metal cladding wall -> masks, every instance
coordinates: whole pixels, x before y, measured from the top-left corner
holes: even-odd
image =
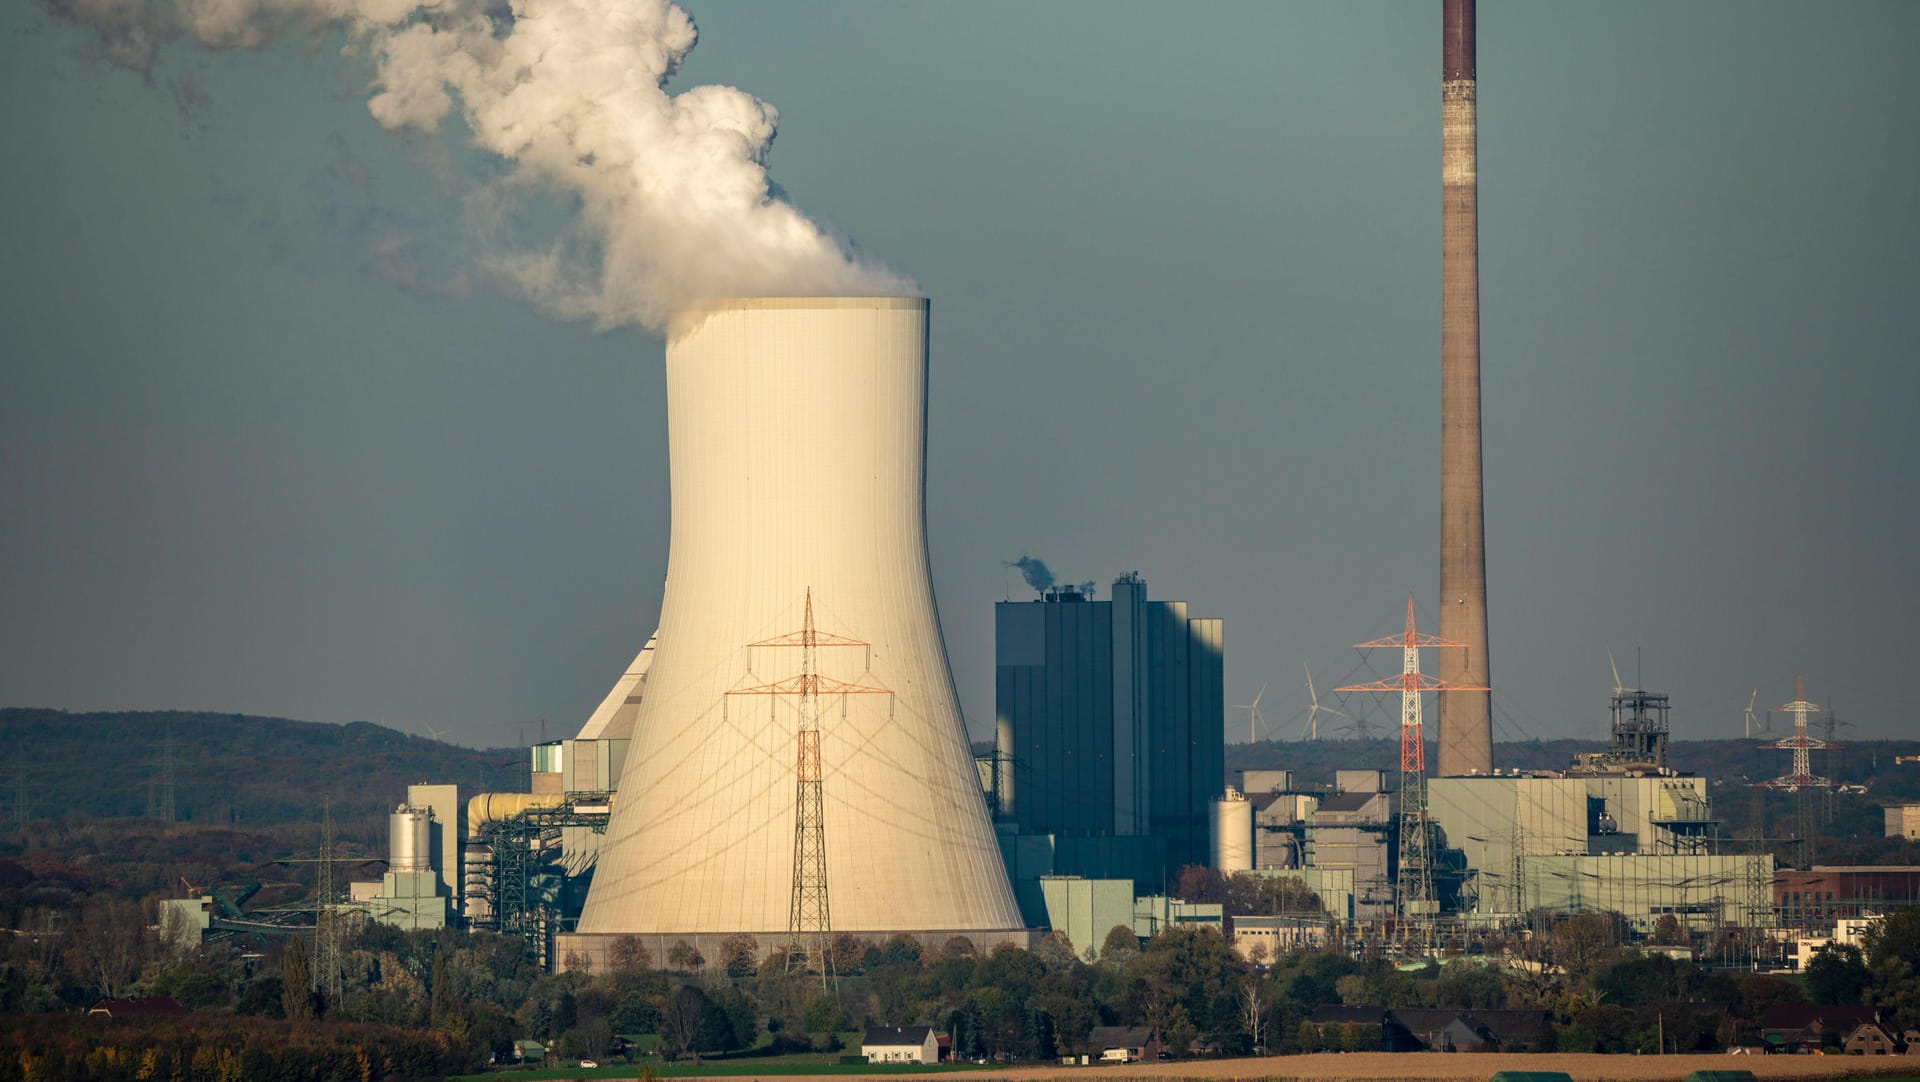
[[[1143,582],[1126,578],[1115,584],[1112,603],[1067,598],[996,605],[997,746],[1010,764],[1011,785],[1002,780],[1002,810],[1027,834],[1149,836],[1164,844],[1164,873],[1210,861],[1211,803],[1224,789],[1223,621],[1188,617],[1186,603],[1147,601]],[[1118,871],[1101,870],[1094,878],[1116,878]]]
[[[669,329],[667,372],[671,475],[671,548],[657,644],[604,847],[578,929],[588,934],[784,934],[789,927],[795,844],[797,700],[791,696],[728,694],[799,677],[803,650],[748,645],[801,631],[809,589],[817,631],[871,645],[818,647],[816,671],[824,679],[890,689],[890,694],[821,695],[825,854],[832,929],[856,934],[901,931],[1007,931],[1022,925],[986,813],[948,667],[930,581],[924,529],[927,303],[906,298],[764,298],[720,302],[676,314]]]
[[[1210,802],[1224,790],[1224,622],[1219,619],[1186,619],[1184,603],[1156,603],[1163,613],[1158,629],[1166,635],[1161,664],[1177,670],[1184,686],[1169,687],[1163,704],[1165,723],[1156,729],[1156,760],[1152,765],[1152,833],[1167,838],[1169,865],[1208,864],[1210,853]]]
[[[1003,603],[996,606],[996,692],[998,725],[1007,729],[1006,747],[1011,757],[1014,801],[1002,807],[1014,813],[1027,833],[1114,834],[1114,773],[1109,764],[1115,753],[1112,700],[1113,639],[1111,605],[1097,602],[1063,601],[1036,603]],[[1136,757],[1129,750],[1121,754],[1130,762]]]

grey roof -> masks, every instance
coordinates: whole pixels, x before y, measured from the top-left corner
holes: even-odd
[[[1531,1045],[1544,1050],[1553,1050],[1553,1036],[1549,1012],[1542,1010],[1505,1010],[1489,1009],[1464,1012],[1469,1020],[1489,1032],[1501,1046],[1510,1050],[1519,1045]]]
[[[930,1026],[906,1026],[888,1027],[867,1027],[863,1039],[863,1046],[905,1046],[922,1047],[932,1031]]]
[[[1088,1048],[1104,1050],[1111,1048],[1143,1048],[1154,1040],[1154,1035],[1150,1027],[1101,1026],[1094,1027],[1089,1031]]]
[[[1357,1005],[1323,1004],[1315,1009],[1308,1020],[1315,1024],[1348,1024],[1381,1025],[1388,1021],[1389,1013],[1384,1007],[1373,1005]]]
[[[1817,1024],[1825,1028],[1851,1028],[1865,1022],[1878,1021],[1879,1012],[1877,1008],[1868,1006],[1793,1004],[1773,1004],[1763,1012],[1760,1024],[1762,1029],[1767,1031],[1790,1030],[1803,1030]]]

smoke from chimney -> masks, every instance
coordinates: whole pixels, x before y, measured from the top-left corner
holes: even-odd
[[[492,258],[489,270],[552,312],[609,327],[635,323],[661,331],[669,311],[704,298],[762,295],[902,295],[917,292],[910,282],[852,252],[846,242],[780,198],[766,172],[779,115],[773,106],[733,87],[701,86],[671,95],[664,86],[697,42],[691,16],[667,0],[476,0],[47,0],[53,15],[93,29],[104,57],[149,76],[166,45],[184,37],[211,49],[259,48],[282,34],[345,31],[346,53],[373,64],[369,112],[388,131],[436,132],[452,115],[465,123],[475,144],[513,165],[499,191],[545,190],[577,199],[577,215],[543,250],[506,252]]]
[[[1055,579],[1052,573],[1045,563],[1039,559],[1024,555],[1016,560],[1007,562],[1005,566],[1019,569],[1028,587],[1039,593],[1043,593],[1054,585]]]

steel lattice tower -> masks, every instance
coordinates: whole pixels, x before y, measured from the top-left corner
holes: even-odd
[[[786,959],[789,974],[814,968],[827,986],[833,982],[830,944],[832,927],[826,850],[821,715],[821,697],[872,694],[891,695],[890,690],[870,684],[841,682],[819,672],[819,650],[824,647],[858,647],[867,651],[864,673],[871,674],[871,648],[868,642],[817,630],[814,618],[812,592],[806,589],[802,630],[748,644],[749,652],[758,648],[798,648],[801,652],[800,672],[790,679],[733,690],[728,695],[762,695],[795,699],[799,716],[796,731],[795,804],[792,879]]]
[[[1839,745],[1809,735],[1809,715],[1829,714],[1829,709],[1806,700],[1804,693],[1804,677],[1798,677],[1796,687],[1796,700],[1773,709],[1791,715],[1794,720],[1793,735],[1762,746],[1762,750],[1788,750],[1793,753],[1790,773],[1759,783],[1765,786],[1795,795],[1799,834],[1804,863],[1810,868],[1817,826],[1812,799],[1815,790],[1832,790],[1834,782],[1829,778],[1813,774],[1811,763],[1811,751],[1830,751]]]
[[[1359,650],[1393,648],[1402,650],[1402,671],[1399,677],[1336,688],[1339,692],[1398,692],[1401,697],[1401,727],[1399,839],[1399,863],[1395,883],[1396,907],[1401,919],[1401,936],[1406,940],[1430,945],[1439,904],[1434,888],[1421,695],[1430,691],[1485,691],[1489,688],[1442,680],[1421,673],[1419,651],[1424,648],[1466,648],[1467,644],[1417,632],[1413,597],[1409,595],[1404,633],[1355,644]]]
[[[341,952],[341,914],[336,908],[334,823],[329,802],[323,808],[322,838],[316,873],[316,889],[318,896],[318,910],[316,914],[316,956],[312,976],[315,990],[322,994],[325,1010],[338,1009],[343,997],[343,970]]]
[[[171,825],[176,819],[175,786],[175,765],[176,757],[172,723],[166,725],[160,755],[154,762],[155,772],[149,782],[148,807],[148,817]]]
[[[789,973],[804,964],[809,955],[816,960],[824,982],[831,979],[830,933],[831,929],[829,887],[826,863],[817,659],[818,646],[810,589],[807,594],[802,635],[802,664],[797,741],[794,858],[787,959]]]

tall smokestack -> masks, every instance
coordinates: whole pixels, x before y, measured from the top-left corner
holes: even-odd
[[[1442,652],[1440,678],[1472,685],[1489,686],[1479,359],[1475,0],[1443,0],[1443,241],[1440,636],[1467,644],[1464,650]],[[1442,776],[1489,772],[1493,766],[1489,691],[1440,693],[1437,772]]]

